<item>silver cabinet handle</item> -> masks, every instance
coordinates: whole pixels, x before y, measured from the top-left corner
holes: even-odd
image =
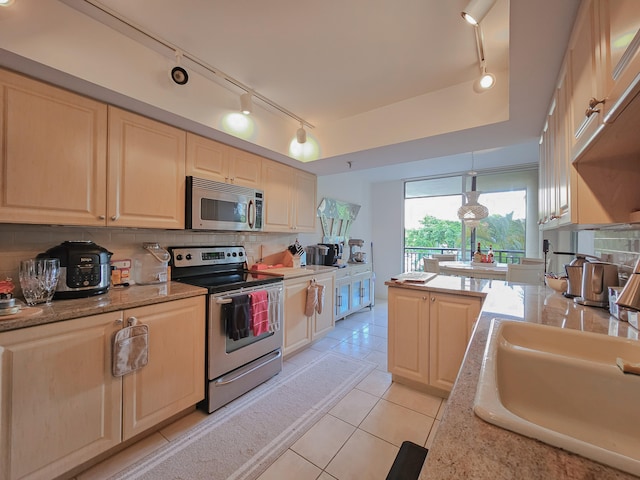
[[[120,318],[119,318],[114,321],[115,326],[116,325],[121,325],[123,322],[124,321]]]
[[[97,217],[101,220],[103,220],[107,217],[104,215],[100,215]]]

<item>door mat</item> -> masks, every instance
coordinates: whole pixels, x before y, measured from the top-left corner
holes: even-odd
[[[202,422],[179,437],[112,477],[113,480],[132,480],[136,479],[155,480],[195,479],[224,480],[255,479],[377,366],[373,363],[333,352],[328,352],[290,373],[283,372],[222,408],[212,413]]]
[[[385,480],[416,480],[418,479],[428,452],[428,449],[409,441],[404,441]]]

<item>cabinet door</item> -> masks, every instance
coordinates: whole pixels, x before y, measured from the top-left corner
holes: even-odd
[[[311,323],[310,317],[305,316],[305,310],[307,295],[308,280],[285,280],[284,285],[285,302],[284,319],[284,354],[287,355],[297,350],[310,343],[312,338]]]
[[[602,33],[601,46],[602,67],[604,76],[606,101],[603,107],[603,113],[607,122],[613,122],[617,115],[631,98],[625,98],[625,94],[628,87],[634,83],[637,92],[637,83],[640,79],[640,3],[636,0],[600,0],[600,24]]]
[[[597,43],[599,36],[599,31],[596,21],[596,5],[595,0],[587,0],[581,5],[569,45],[567,58],[568,62],[571,91],[570,95],[571,101],[570,115],[572,146],[572,159],[576,158],[592,140],[601,124],[601,112],[596,112],[601,106],[593,105],[593,113],[586,114],[591,99],[602,100],[602,82],[598,75],[600,57]]]
[[[291,191],[294,181],[293,169],[277,162],[269,161],[263,161],[263,175],[265,202],[264,209],[264,230],[278,232],[291,231],[291,217],[292,213],[291,195]]]
[[[362,292],[363,284],[362,279],[359,275],[351,284],[351,310],[355,311],[359,309],[362,305]]]
[[[335,324],[333,308],[334,300],[333,296],[334,288],[334,278],[333,274],[315,277],[317,284],[324,286],[324,305],[322,311],[322,313],[316,314],[313,320],[314,324],[313,333],[314,337],[321,335],[332,329]]]
[[[0,69],[0,187],[0,222],[17,223],[105,226],[106,205],[107,105]]]
[[[293,204],[294,212],[293,229],[299,232],[314,232],[317,213],[316,193],[317,185],[317,179],[315,175],[305,172],[297,170],[295,173],[295,182]]]
[[[423,292],[400,288],[388,287],[388,369],[393,374],[425,385],[429,384],[429,307],[428,292]]]
[[[367,306],[371,305],[372,299],[372,277],[371,273],[365,275],[362,281],[361,294],[361,300],[362,306]]]
[[[121,438],[121,379],[113,377],[111,371],[111,342],[113,333],[121,328],[122,318],[120,311],[0,333],[0,479],[11,480],[19,478],[40,479],[53,478],[94,457],[119,443]]]
[[[430,293],[430,334],[429,383],[433,386],[448,391],[452,389],[454,383],[461,365],[474,324],[480,312],[481,302],[480,298],[455,295]]]
[[[205,296],[196,297],[125,310],[125,323],[133,316],[141,323],[149,326],[149,360],[147,365],[138,371],[123,377],[123,440],[126,440],[204,399],[205,369]]]
[[[351,284],[344,282],[339,284],[336,288],[336,298],[335,302],[336,318],[342,318],[348,314],[350,310]]]
[[[223,182],[229,182],[228,164],[229,162],[229,151],[231,147],[207,138],[187,132],[186,137],[186,175],[190,175],[214,181]]]
[[[229,174],[231,183],[244,186],[258,189],[262,189],[262,159],[260,156],[238,149],[230,147],[229,152]]]
[[[184,228],[185,203],[185,155],[186,133],[181,130],[114,107],[109,107],[108,207],[108,224],[117,227],[134,227],[178,229]]]

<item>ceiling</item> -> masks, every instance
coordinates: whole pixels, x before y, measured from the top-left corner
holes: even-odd
[[[459,16],[469,0],[327,0],[319,2],[288,0],[253,1],[165,0],[90,0],[127,22],[220,70],[316,127],[318,132],[344,125],[344,135],[356,134],[359,122],[374,112],[386,111],[401,113],[419,99],[434,92],[451,93],[454,86],[468,86],[478,75],[479,71],[474,29]],[[387,135],[383,130],[400,118],[389,116],[382,125],[373,124],[355,150],[349,148],[305,165],[306,169],[319,174],[338,173],[350,168],[367,169],[434,158],[444,162],[448,156],[486,149],[499,155],[500,148],[525,144],[535,147],[580,0],[498,0],[482,23],[486,61],[489,71],[500,72],[499,81],[508,82],[505,98],[508,120],[483,125],[481,121],[472,128],[450,128],[436,132],[418,130],[409,137]],[[452,109],[464,110],[464,106],[451,102]]]

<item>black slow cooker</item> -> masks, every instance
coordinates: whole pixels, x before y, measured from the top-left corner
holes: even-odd
[[[110,282],[110,260],[112,253],[91,241],[66,241],[61,244],[51,248],[45,252],[38,255],[38,258],[57,258],[60,262],[60,276],[53,299],[84,298],[105,293],[109,290]]]

